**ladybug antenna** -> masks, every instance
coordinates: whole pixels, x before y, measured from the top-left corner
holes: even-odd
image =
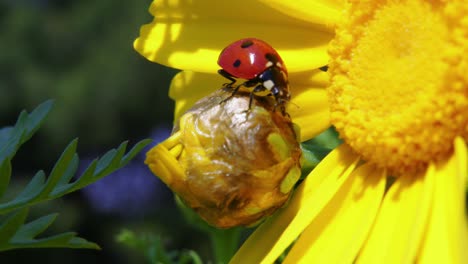
[[[292,101],[288,101],[288,103],[293,105],[297,108],[295,109],[300,109],[301,107],[293,102]]]

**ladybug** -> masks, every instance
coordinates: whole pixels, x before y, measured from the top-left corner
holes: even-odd
[[[289,84],[287,70],[281,58],[275,49],[265,42],[259,39],[253,38],[245,38],[236,41],[224,48],[220,54],[218,60],[218,64],[222,69],[218,70],[219,74],[232,82],[224,83],[224,87],[233,89],[232,95],[224,100],[224,101],[233,97],[241,87],[253,88],[250,95],[249,110],[251,106],[254,94],[267,92],[276,99],[275,110],[278,106],[283,114],[286,116],[285,105],[290,99]],[[236,86],[234,86],[238,78],[247,80]]]

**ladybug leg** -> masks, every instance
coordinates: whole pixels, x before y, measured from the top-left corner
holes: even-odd
[[[284,100],[280,98],[276,98],[276,103],[275,103],[273,111],[277,111],[276,110],[278,107],[283,115],[284,116],[290,117],[290,116],[286,111],[285,105],[286,101],[284,101]]]
[[[290,115],[286,112],[285,105],[282,103],[277,103],[274,108],[275,110],[278,106],[279,107],[281,112],[283,115],[284,116],[290,117]]]
[[[230,95],[221,101],[220,103],[223,103],[232,98],[238,91],[242,85],[241,83],[240,85],[236,86],[233,90],[231,94],[232,95]],[[229,86],[225,85],[227,87]],[[228,87],[230,88],[231,88],[233,87]]]
[[[236,81],[235,77],[230,74],[222,69],[218,70],[218,73],[222,76],[229,80],[230,81],[232,82],[228,83],[224,83],[223,86],[228,88],[232,88],[234,86],[232,86]],[[237,89],[238,91],[238,88]]]
[[[258,80],[254,79],[246,81],[245,82],[240,84],[235,87],[234,88],[230,96],[229,96],[221,101],[221,103],[223,103],[232,98],[239,90],[242,86],[247,87],[252,87],[258,84]],[[249,106],[251,103],[252,99],[250,99],[250,101]],[[231,87],[227,86],[225,87],[232,88],[232,85]],[[250,110],[250,107],[249,108]]]
[[[253,100],[254,94],[253,90],[250,94],[249,99],[249,104],[248,111],[250,111]]]
[[[266,89],[262,84],[258,84],[252,91],[250,94],[249,106],[248,110],[249,109],[250,111],[253,100],[254,94],[258,92],[265,91]],[[254,85],[257,83],[253,83]]]

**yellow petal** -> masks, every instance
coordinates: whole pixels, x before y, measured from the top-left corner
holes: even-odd
[[[324,0],[317,1],[299,0],[292,1],[276,0],[261,0],[261,2],[265,3],[283,13],[288,14],[294,14],[294,16],[315,25],[325,26],[327,28],[331,30],[338,20],[340,16],[341,9],[344,5],[344,1]],[[316,11],[320,10],[320,12]]]
[[[325,76],[323,72],[317,71],[312,71],[307,74],[302,74],[303,78],[295,78],[291,84],[294,88],[292,100],[288,108],[288,113],[291,115],[293,122],[301,126],[301,140],[305,141],[315,136],[330,126],[329,122],[328,101],[325,89],[321,88],[312,88],[303,85],[315,84],[320,86],[323,85]],[[181,71],[172,80],[169,92],[170,97],[176,102],[175,107],[174,119],[176,120],[199,100],[211,93],[221,88],[222,84],[226,82],[219,74],[210,74],[187,71]]]
[[[447,161],[437,164],[435,173],[436,181],[431,214],[423,245],[421,250],[420,263],[468,263],[468,241],[467,218],[465,211],[465,192],[467,172],[467,151],[465,142],[459,138],[455,142],[455,154]]]
[[[186,112],[190,108],[200,99],[221,88],[223,83],[225,83],[224,79],[219,74],[210,74],[187,71],[182,71],[175,75],[171,83],[169,91],[169,95],[175,102],[175,107],[174,120],[178,120],[182,114]]]
[[[331,201],[312,223],[311,223],[296,242],[284,262],[285,263],[352,263],[355,258],[373,223],[378,211],[385,190],[386,174],[381,170],[376,169],[373,165],[365,164],[354,171],[344,184],[342,188],[336,193]]]
[[[255,231],[242,246],[233,258],[230,263],[273,263],[277,258],[300,234],[328,203],[336,192],[340,189],[357,164],[358,158],[347,145],[343,144],[328,155],[312,172],[296,191],[288,204],[272,217],[268,219],[259,227]]]
[[[310,87],[321,87],[326,88],[329,84],[329,75],[328,73],[318,69],[307,70],[309,71],[297,72],[293,72],[289,73],[289,81],[291,88],[292,95],[302,91],[299,89],[295,86]]]
[[[142,26],[140,32],[140,36],[134,41],[134,48],[141,54],[149,60],[175,68],[210,73],[214,73],[218,70],[217,59],[220,51],[230,43],[238,39],[248,37],[255,37],[265,40],[278,50],[286,64],[289,72],[302,71],[320,67],[328,63],[327,45],[333,34],[323,29],[318,31],[315,26],[289,15],[280,12],[260,2],[244,0],[232,1],[227,5],[221,1],[161,1],[153,1],[150,11],[155,17],[152,23]],[[322,11],[317,9],[317,13]]]
[[[149,167],[152,172],[156,175],[166,184],[172,188],[177,191],[181,191],[185,189],[184,182],[186,177],[184,172],[182,168],[175,157],[171,153],[170,149],[167,148],[168,142],[164,142],[157,145],[147,152],[147,156],[145,162]],[[171,141],[171,138],[180,138],[180,135],[174,135],[168,140]]]
[[[459,137],[455,139],[455,152],[457,163],[457,170],[460,175],[460,181],[461,179],[460,185],[465,186],[467,186],[466,185],[468,181],[468,152],[467,147],[465,141],[461,138]]]
[[[329,102],[325,88],[329,82],[329,74],[317,69],[304,72],[291,73],[289,76],[290,86],[292,98],[287,110],[294,122],[301,127],[301,140],[305,141],[314,137],[330,126]]]
[[[309,88],[311,87],[303,89],[299,94],[293,96],[291,102],[288,106],[287,111],[290,115],[294,123],[298,124],[301,128],[301,141],[305,141],[314,137],[325,130],[330,126],[330,117],[328,100],[326,90],[322,88]]]
[[[356,263],[379,263],[385,260],[385,263],[413,263],[422,239],[423,231],[428,219],[434,184],[434,170],[431,166],[425,175],[405,175],[401,176],[395,181],[386,194],[376,221],[366,242]]]

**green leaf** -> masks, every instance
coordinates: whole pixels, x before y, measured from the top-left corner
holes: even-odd
[[[47,180],[46,185],[39,195],[41,197],[47,197],[52,190],[61,179],[65,173],[68,169],[70,165],[73,165],[72,160],[75,154],[77,146],[77,139],[74,139],[66,148],[57,162]]]
[[[303,175],[305,174],[307,175],[314,167],[318,165],[318,164],[331,150],[331,149],[316,145],[311,145],[301,144],[302,154],[301,166]]]
[[[338,134],[335,129],[331,127],[320,134],[316,137],[312,139],[301,144],[302,153],[303,153],[301,162],[302,172],[302,177],[307,176],[313,168],[318,165],[318,164],[331,150],[335,148],[343,142],[338,138]]]
[[[149,263],[158,264],[171,264],[175,263],[182,264],[202,264],[203,262],[197,253],[193,250],[171,251],[166,250],[164,246],[163,239],[158,235],[146,232],[138,235],[131,230],[123,229],[116,237],[117,241],[127,246],[136,250],[146,257]],[[224,262],[216,262],[220,264]]]
[[[45,216],[39,218],[26,224],[24,224],[28,214],[28,209],[23,209],[10,215],[7,219],[5,219],[0,227],[0,251],[8,250],[18,248],[32,248],[57,247],[78,248],[99,249],[98,245],[76,236],[76,233],[72,232],[68,232],[48,237],[40,238],[36,238],[36,236],[44,231],[53,223],[57,216],[57,214],[52,214]]]
[[[124,229],[120,231],[120,232],[116,237],[116,241],[117,241],[126,245],[130,247],[138,247],[142,244],[133,231],[126,229]]]
[[[21,193],[17,195],[15,199],[12,201],[17,201],[26,200],[30,198],[31,197],[35,196],[40,193],[43,188],[44,188],[46,180],[46,176],[44,172],[44,171],[41,170],[36,173],[32,179],[28,184],[22,191]],[[0,205],[0,209],[4,206]]]
[[[120,232],[120,234],[116,237],[117,241],[137,250],[146,257],[149,263],[160,264],[170,264],[174,263],[171,256],[173,255],[177,255],[177,252],[168,252],[164,247],[161,237],[150,233],[146,233],[142,235],[137,235],[132,231],[125,229]]]
[[[100,250],[101,248],[98,244],[91,242],[83,238],[79,237],[73,237],[69,242],[68,240],[68,245],[70,245],[66,247],[72,248],[91,249]]]
[[[0,129],[0,149],[2,148],[5,143],[6,145],[6,143],[10,137],[13,130],[13,128],[12,126],[8,126]]]
[[[7,250],[17,248],[72,248],[95,249],[100,249],[100,247],[96,244],[79,237],[76,237],[76,232],[68,232],[44,238],[38,239],[14,239],[10,242],[8,247],[0,248],[0,250]]]
[[[5,159],[9,159],[11,160],[14,155],[22,144],[28,140],[37,130],[43,122],[45,118],[52,108],[53,102],[50,100],[43,103],[36,108],[32,113],[28,115],[26,111],[22,111],[19,116],[17,121],[14,127],[9,129],[9,131],[3,131],[2,134],[3,139],[0,144],[0,164],[4,162]]]
[[[79,159],[77,154],[75,153],[70,163],[65,172],[64,172],[54,191],[60,187],[64,185],[68,184],[75,174],[78,168],[79,164]]]
[[[73,140],[60,157],[47,181],[45,183],[45,176],[42,171],[38,172],[32,180],[14,200],[4,203],[0,203],[0,215],[7,213],[15,209],[25,206],[30,206],[40,202],[59,197],[82,188],[123,167],[124,154],[127,144],[126,142],[122,143],[117,150],[113,149],[109,151],[99,160],[95,160],[75,182],[60,186],[58,186],[58,182],[64,182],[70,178],[76,171],[77,165],[73,160],[75,156],[76,144],[76,140]],[[133,148],[133,152],[139,148]],[[100,171],[96,168],[99,166]],[[151,141],[145,140],[147,143]],[[142,143],[137,146],[140,147]]]
[[[29,206],[62,196],[91,184],[126,165],[140,151],[152,140],[144,140],[137,143],[129,152],[125,154],[128,142],[124,142],[116,149],[109,150],[102,158],[93,161],[78,179],[72,181],[73,177],[78,169],[79,161],[76,151],[77,147],[77,139],[71,141],[59,158],[47,178],[43,170],[38,171],[30,181],[14,199],[0,203],[0,215],[7,215],[0,219],[0,251],[18,248],[51,247],[86,248],[99,249],[98,245],[76,236],[74,232],[69,232],[48,237],[37,238],[35,237],[47,229],[54,221],[57,215],[54,214],[43,216],[29,223],[24,224],[27,217]],[[38,106],[30,115],[25,111],[21,111],[15,126],[0,129],[0,196],[6,191],[11,177],[11,160],[21,145],[30,138],[42,123],[52,106],[52,101],[48,101]]]
[[[6,158],[0,166],[0,198],[2,197],[6,190],[9,184],[11,176],[12,168],[10,160],[7,159]]]
[[[107,157],[107,159],[105,163],[107,165],[99,164],[98,162],[97,175],[94,177],[101,178],[103,177],[101,176],[107,175],[113,172],[118,168],[122,167],[124,166],[120,166],[121,160],[125,153],[126,148],[128,144],[128,141],[124,141],[117,149],[118,150],[113,150],[112,154]],[[102,170],[100,170],[100,165],[102,166]]]
[[[154,140],[150,139],[144,139],[146,140],[142,140],[136,144],[135,145],[123,158],[121,164],[121,166],[125,166],[144,148]]]
[[[178,262],[180,264],[203,264],[203,262],[199,255],[194,251],[192,250],[188,250],[182,252]],[[218,263],[222,263],[224,262],[220,262]]]
[[[31,138],[33,134],[37,131],[44,121],[46,117],[52,108],[53,104],[53,100],[48,100],[37,107],[29,114],[28,119],[25,125],[26,125],[26,133],[22,143],[27,140]]]
[[[19,210],[11,214],[4,220],[0,226],[0,249],[2,246],[2,244],[4,244],[8,241],[9,241],[11,237],[13,237],[16,232],[20,227],[27,217],[28,211],[27,207],[26,209]]]
[[[0,197],[2,197],[6,190],[9,184],[12,170],[11,165],[11,160],[21,145],[32,136],[32,135],[39,127],[52,107],[52,101],[48,101],[38,106],[29,116],[24,110],[20,115],[14,127],[7,127],[0,130]]]
[[[45,175],[43,171],[39,171],[28,184],[21,193],[16,196],[13,200],[2,204],[0,204],[0,214],[4,214],[13,210],[19,208],[28,203],[32,199],[40,193],[45,186]]]
[[[77,180],[75,182],[71,183],[71,188],[69,189],[76,190],[82,188],[89,182],[92,181],[93,175],[95,174],[98,161],[98,159],[96,159],[91,162],[81,176],[79,176]]]
[[[326,130],[312,139],[303,143],[303,144],[308,145],[313,145],[320,146],[324,148],[333,149],[340,145],[342,141],[339,137],[338,133],[335,129],[334,127],[330,127],[330,128]]]
[[[55,220],[58,214],[51,214],[44,216],[37,219],[22,226],[15,235],[14,237],[16,240],[20,240],[31,239],[38,235],[40,233],[47,229]]]
[[[19,147],[22,135],[23,135],[24,131],[21,123],[20,125],[15,126],[12,131],[11,130],[10,136],[2,145],[0,151],[0,163],[3,163],[6,159],[11,160],[11,159],[14,155]]]
[[[100,159],[98,161],[96,168],[95,174],[97,175],[101,173],[106,169],[108,169],[109,166],[113,160],[117,153],[116,149],[111,149],[111,150],[104,154],[104,156]]]

